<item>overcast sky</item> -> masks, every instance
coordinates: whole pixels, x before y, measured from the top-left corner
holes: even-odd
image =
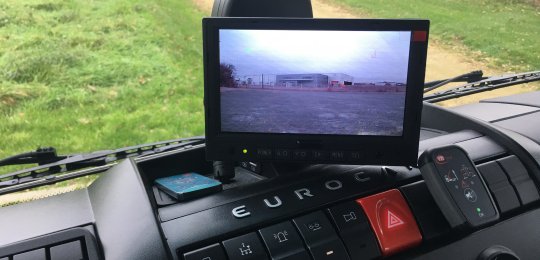
[[[221,29],[220,34],[220,62],[232,64],[236,67],[238,75],[281,74],[310,73],[343,73],[353,76],[356,82],[371,82],[388,81],[405,83],[406,79],[410,41],[410,32],[380,32],[358,31],[305,31],[289,30],[241,30]]]

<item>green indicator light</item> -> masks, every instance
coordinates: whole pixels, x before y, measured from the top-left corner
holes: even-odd
[[[481,209],[480,208],[476,208],[477,212],[481,212]]]
[[[246,149],[244,149],[242,150],[243,154],[247,154],[248,150]]]

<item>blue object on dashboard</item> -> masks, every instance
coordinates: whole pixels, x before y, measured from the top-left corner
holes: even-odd
[[[204,176],[197,173],[191,172],[168,177],[160,178],[155,180],[155,184],[159,189],[178,200],[184,200],[202,196],[208,194],[222,190],[222,184],[218,181]]]

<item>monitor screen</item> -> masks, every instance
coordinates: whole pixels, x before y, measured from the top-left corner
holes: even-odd
[[[355,31],[219,29],[221,132],[230,132],[293,134],[353,135],[398,136],[403,135],[403,126],[411,34],[411,31]]]
[[[205,88],[205,115],[206,155],[208,160],[235,161],[281,161],[359,164],[414,165],[417,159],[429,22],[425,20],[265,18],[203,18],[203,29]]]

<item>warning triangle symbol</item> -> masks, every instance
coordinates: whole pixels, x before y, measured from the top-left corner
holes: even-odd
[[[404,224],[404,221],[402,220],[396,215],[389,210],[387,212],[388,225],[386,226],[389,228],[393,228],[400,225]]]

